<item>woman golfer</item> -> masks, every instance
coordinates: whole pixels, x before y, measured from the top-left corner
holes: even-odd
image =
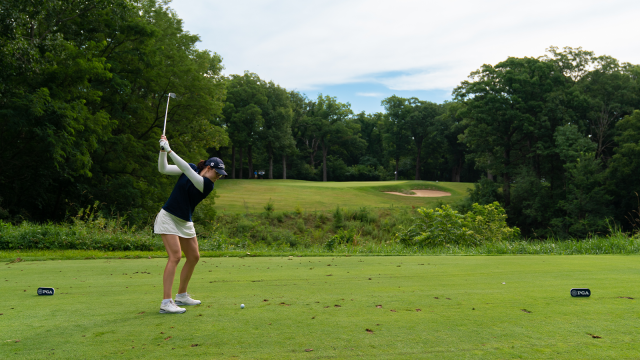
[[[176,305],[199,305],[201,301],[192,299],[187,292],[187,287],[196,265],[199,260],[199,249],[195,231],[192,220],[192,215],[196,206],[211,193],[214,187],[214,182],[226,174],[223,163],[219,158],[213,157],[205,161],[200,161],[198,165],[187,163],[171,150],[167,138],[163,135],[160,141],[161,150],[159,155],[158,169],[161,174],[180,176],[169,198],[157,215],[154,226],[154,233],[161,235],[165,247],[168,254],[168,260],[163,277],[163,300],[160,307],[160,313],[183,313],[187,310]],[[185,254],[186,260],[180,275],[179,289],[174,302],[172,298],[172,287],[177,266],[181,258],[181,251]],[[169,154],[176,165],[167,165],[167,153]]]

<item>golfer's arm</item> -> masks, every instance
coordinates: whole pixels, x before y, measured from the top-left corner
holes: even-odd
[[[199,191],[203,192],[204,186],[204,178],[196,173],[189,165],[188,163],[183,160],[173,151],[171,150],[170,155],[173,161],[176,165],[191,181],[194,185]]]
[[[182,172],[177,166],[173,165],[168,165],[167,160],[167,154],[165,151],[161,151],[159,155],[158,162],[158,169],[160,173],[168,175],[180,175],[183,173]]]

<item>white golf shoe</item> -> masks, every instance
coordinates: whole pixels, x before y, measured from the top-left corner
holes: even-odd
[[[177,294],[175,300],[176,304],[182,306],[197,305],[201,304],[201,301],[192,299],[188,293],[183,293],[185,294]]]
[[[170,301],[165,303],[161,304],[160,311],[160,313],[182,313],[186,312],[186,309],[178,307],[172,298]]]

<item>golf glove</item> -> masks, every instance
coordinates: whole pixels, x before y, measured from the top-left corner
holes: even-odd
[[[159,142],[161,150],[163,150],[170,153],[171,149],[167,140],[160,139]]]

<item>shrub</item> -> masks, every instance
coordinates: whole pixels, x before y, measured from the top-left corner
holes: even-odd
[[[333,225],[334,229],[338,230],[343,228],[344,226],[344,218],[343,213],[339,206],[337,206],[335,211],[333,215]]]
[[[378,221],[378,217],[374,214],[366,207],[362,207],[357,210],[353,211],[354,210],[344,210],[344,218],[350,220],[356,221],[360,221],[364,223],[374,223]]]
[[[267,214],[271,214],[274,212],[275,208],[273,200],[272,201],[271,197],[267,203],[264,207],[265,211]]]
[[[504,209],[500,206],[498,202],[482,206],[474,203],[473,208],[466,216],[470,223],[470,227],[478,237],[484,240],[500,241],[515,240],[520,237],[520,229],[516,227],[510,228],[506,223],[507,216]]]
[[[459,213],[447,205],[434,209],[419,208],[418,213],[422,216],[416,218],[414,223],[409,229],[401,231],[397,235],[398,241],[407,246],[432,247],[452,245],[475,246],[485,242],[502,241],[515,239],[520,236],[519,228],[509,228],[506,223],[506,215],[504,209],[495,201],[494,203],[486,205],[473,204],[470,212],[465,215]]]
[[[315,214],[315,225],[313,225],[317,228],[322,228],[324,224],[328,222],[328,218],[326,214],[324,212],[320,212],[319,215],[316,211]]]
[[[340,230],[332,237],[325,243],[325,249],[329,250],[333,250],[337,245],[348,244],[355,244],[357,241],[357,235],[355,229],[349,229],[347,230]]]
[[[239,221],[238,220],[236,227],[236,232],[238,235],[242,235],[251,231],[254,227],[254,223],[249,220],[244,219]]]
[[[2,223],[0,235],[0,250],[34,249],[65,249],[115,251],[132,250],[147,251],[163,249],[163,246],[159,236],[155,236],[149,232],[131,231],[127,229],[117,229],[112,231],[93,225],[78,222],[73,225],[63,224],[36,224],[24,222],[16,227]],[[109,222],[103,219],[105,224]]]

